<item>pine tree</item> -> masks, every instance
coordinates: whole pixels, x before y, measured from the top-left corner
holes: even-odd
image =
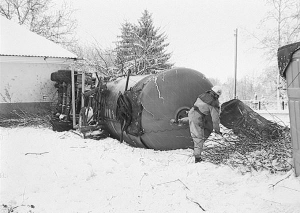
[[[142,16],[138,21],[138,25],[134,25],[127,22],[122,25],[121,32],[120,40],[117,44],[117,59],[116,63],[118,64],[119,68],[123,70],[130,69],[133,73],[138,74],[143,74],[156,73],[162,70],[171,68],[173,66],[168,61],[172,55],[170,53],[166,53],[165,49],[169,44],[165,42],[167,38],[164,33],[158,34],[159,28],[156,29],[153,24],[153,21],[151,16],[147,10],[145,10]]]
[[[121,32],[121,36],[119,36],[120,41],[118,43],[117,41],[117,46],[116,50],[117,56],[116,63],[120,70],[122,71],[130,69],[134,71],[136,70],[136,66],[137,44],[136,40],[137,40],[136,28],[133,24],[126,22],[122,25]]]

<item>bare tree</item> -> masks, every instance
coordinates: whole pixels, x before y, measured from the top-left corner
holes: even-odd
[[[277,49],[282,46],[288,44],[295,42],[300,39],[300,0],[267,0],[267,3],[271,8],[266,17],[262,20],[261,25],[261,29],[265,32],[261,39],[259,39],[261,47],[266,50],[268,54],[268,58],[271,60],[275,58],[277,54]]]
[[[65,3],[57,10],[53,10],[54,6],[55,6],[52,2],[52,0],[0,0],[0,14],[8,19],[18,22],[21,25],[25,25],[32,31],[52,41],[66,46],[75,41],[75,30],[77,26],[77,22],[72,17],[74,10],[69,6]]]
[[[261,28],[263,32],[261,38],[257,37],[259,42],[259,46],[266,51],[265,55],[270,62],[271,66],[275,65],[277,61],[277,52],[278,48],[287,44],[293,43],[300,39],[300,0],[267,0],[267,4],[270,6],[270,10],[265,18],[261,21]],[[282,90],[285,86],[285,82],[280,76],[277,70],[275,68],[273,76],[275,72],[277,75],[277,86],[276,91],[277,103],[277,107],[279,110],[281,100],[285,95],[286,91]]]
[[[117,66],[115,63],[116,57],[117,57],[114,51],[109,49],[105,50],[101,48],[99,44],[96,41],[96,43],[89,45],[87,45],[83,46],[78,44],[76,47],[71,50],[81,59],[76,62],[76,69],[79,70],[83,70],[89,72],[95,72],[99,74],[101,76],[110,77],[119,75]]]

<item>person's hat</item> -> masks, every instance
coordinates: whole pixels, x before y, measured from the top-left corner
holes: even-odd
[[[215,92],[217,95],[221,96],[222,92],[222,90],[220,86],[214,86],[211,90]]]

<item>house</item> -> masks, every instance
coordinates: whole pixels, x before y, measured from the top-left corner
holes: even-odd
[[[51,41],[26,29],[25,27],[11,21],[0,15],[0,118],[6,117],[10,117],[19,111],[37,114],[43,113],[49,111],[51,104],[57,96],[53,81],[50,80],[51,73],[60,70],[70,69],[70,65],[77,59],[76,55]]]

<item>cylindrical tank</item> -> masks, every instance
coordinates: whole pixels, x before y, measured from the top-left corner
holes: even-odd
[[[120,123],[117,119],[117,110],[120,110],[116,106],[117,101],[121,93],[125,95],[130,103],[132,118],[128,127],[125,131],[123,139],[129,144],[138,147],[149,148],[159,150],[166,150],[186,148],[192,148],[193,144],[188,125],[179,126],[170,124],[171,119],[183,117],[187,116],[187,112],[193,105],[198,95],[210,89],[212,85],[208,79],[201,73],[195,70],[184,68],[175,68],[170,70],[164,71],[154,75],[140,76],[130,76],[128,84],[129,90],[125,92],[126,78],[121,79],[107,84],[107,88],[109,92],[107,98],[106,109],[107,127],[112,137],[119,139],[121,134],[121,127]],[[206,130],[206,135],[210,134],[212,130],[212,125]]]

